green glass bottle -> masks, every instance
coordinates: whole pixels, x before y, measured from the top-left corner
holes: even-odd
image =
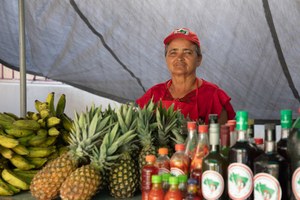
[[[226,200],[228,199],[227,192],[227,186],[226,182],[227,178],[227,171],[228,163],[226,159],[220,154],[220,150],[219,139],[220,131],[219,124],[214,120],[210,120],[209,129],[209,135],[210,151],[208,155],[203,159],[202,168],[202,175],[201,184],[202,194],[204,199],[215,199]]]
[[[292,173],[291,183],[293,195],[294,196],[290,199],[300,199],[300,151],[300,116],[299,116],[294,123],[292,127],[292,129],[288,137],[288,139],[287,150],[290,158],[291,164],[291,175]],[[299,108],[299,112],[300,114],[300,110]]]
[[[257,154],[255,149],[250,144],[247,136],[248,122],[248,112],[244,111],[236,111],[236,130],[238,134],[237,142],[230,148],[228,161],[229,159],[228,173],[227,178],[228,176],[228,194],[231,199],[236,199],[253,200],[253,193],[252,195],[253,188],[253,163],[255,158]]]
[[[269,199],[290,199],[290,194],[288,186],[289,178],[289,166],[287,160],[277,152],[276,145],[276,141],[275,124],[265,124],[265,148],[264,153],[256,158],[254,162],[254,199],[263,199],[267,197]]]
[[[277,144],[277,149],[278,153],[284,157],[289,161],[290,160],[287,151],[287,142],[292,126],[292,110],[281,110],[280,114],[281,128],[281,137]]]

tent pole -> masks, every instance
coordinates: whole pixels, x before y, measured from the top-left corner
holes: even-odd
[[[25,118],[27,110],[26,105],[27,105],[26,90],[26,68],[25,49],[25,24],[24,5],[24,0],[20,0],[18,1],[19,5],[18,7],[19,9],[19,59],[20,67],[19,65],[20,71],[20,116]]]

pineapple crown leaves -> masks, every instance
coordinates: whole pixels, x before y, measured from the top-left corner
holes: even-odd
[[[110,115],[104,118],[102,115],[100,107],[95,108],[93,104],[90,110],[86,109],[86,112],[80,113],[82,114],[75,113],[75,118],[73,122],[75,128],[71,131],[70,138],[70,147],[71,151],[79,157],[87,156],[89,153],[96,144],[100,143],[104,136],[110,129],[113,124],[109,123],[110,119]]]
[[[128,131],[122,135],[121,134],[118,123],[116,123],[111,131],[104,136],[103,141],[100,147],[95,146],[90,157],[92,163],[100,169],[108,169],[116,163],[112,161],[118,160],[117,159],[123,154],[119,153],[118,155],[118,150],[123,146],[131,142],[136,136],[135,131],[133,130]]]
[[[120,108],[116,110],[117,118],[118,118],[118,122],[120,125],[122,132],[125,133],[130,130],[135,130],[137,125],[136,113],[134,109],[134,104],[132,103],[130,104],[122,104]]]

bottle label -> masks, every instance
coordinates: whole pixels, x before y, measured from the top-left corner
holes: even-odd
[[[292,179],[292,187],[293,193],[296,198],[296,199],[300,199],[300,167],[298,167],[293,174]]]
[[[257,200],[281,200],[282,194],[282,192],[279,181],[276,178],[269,174],[265,173],[259,173],[254,176],[254,199]]]
[[[159,168],[159,173],[158,174],[160,175],[166,173],[170,173],[170,170],[166,168]]]
[[[181,170],[181,169],[173,167],[171,167],[170,174],[174,176],[184,175],[185,174],[184,171]]]
[[[203,197],[206,199],[216,199],[220,198],[224,191],[224,180],[221,174],[215,171],[211,170],[208,170],[204,172],[202,176],[202,182],[201,184]]]
[[[250,168],[244,164],[238,163],[233,163],[229,165],[228,170],[228,193],[231,199],[244,199],[248,198],[251,194],[253,190],[253,174]]]

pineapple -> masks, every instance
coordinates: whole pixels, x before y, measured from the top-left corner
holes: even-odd
[[[138,187],[139,177],[138,167],[132,157],[134,152],[138,152],[138,147],[136,144],[137,140],[133,140],[123,145],[120,149],[122,156],[116,161],[116,165],[112,166],[112,167],[109,171],[109,188],[111,196],[118,198],[128,198],[133,197]],[[120,125],[122,134],[123,134],[129,131],[133,131],[136,132],[136,125],[137,121],[136,114],[133,104],[128,105],[124,104],[116,111],[118,122]]]
[[[119,130],[119,125],[117,122],[112,131],[106,134],[100,147],[95,146],[92,154],[89,155],[91,163],[83,166],[75,170],[63,183],[60,190],[60,195],[61,199],[70,200],[88,200],[92,198],[97,192],[101,183],[103,174],[105,169],[109,169],[114,166],[116,162],[119,158],[118,149],[123,145],[127,143],[133,139],[137,135],[133,131],[129,131],[122,135],[121,135]]]
[[[93,104],[89,110],[87,108],[85,113],[75,114],[75,118],[73,122],[74,127],[70,134],[70,140],[69,151],[65,153],[59,157],[46,164],[46,166],[37,173],[34,177],[31,183],[30,188],[31,194],[37,199],[43,200],[48,199],[53,199],[57,197],[59,193],[59,189],[61,185],[70,174],[83,162],[87,162],[86,155],[87,153],[91,152],[95,144],[100,143],[104,135],[109,130],[110,126],[108,125],[109,117],[103,117],[101,111],[101,107],[96,108]]]
[[[183,124],[184,120],[184,117],[180,111],[176,110],[174,110],[174,104],[171,105],[168,109],[163,107],[162,103],[160,102],[157,107],[156,110],[156,119],[158,131],[158,135],[156,143],[159,144],[159,147],[164,147],[168,148],[169,156],[173,155],[174,151],[174,143],[184,143],[185,138],[184,137],[181,133],[181,128]]]

